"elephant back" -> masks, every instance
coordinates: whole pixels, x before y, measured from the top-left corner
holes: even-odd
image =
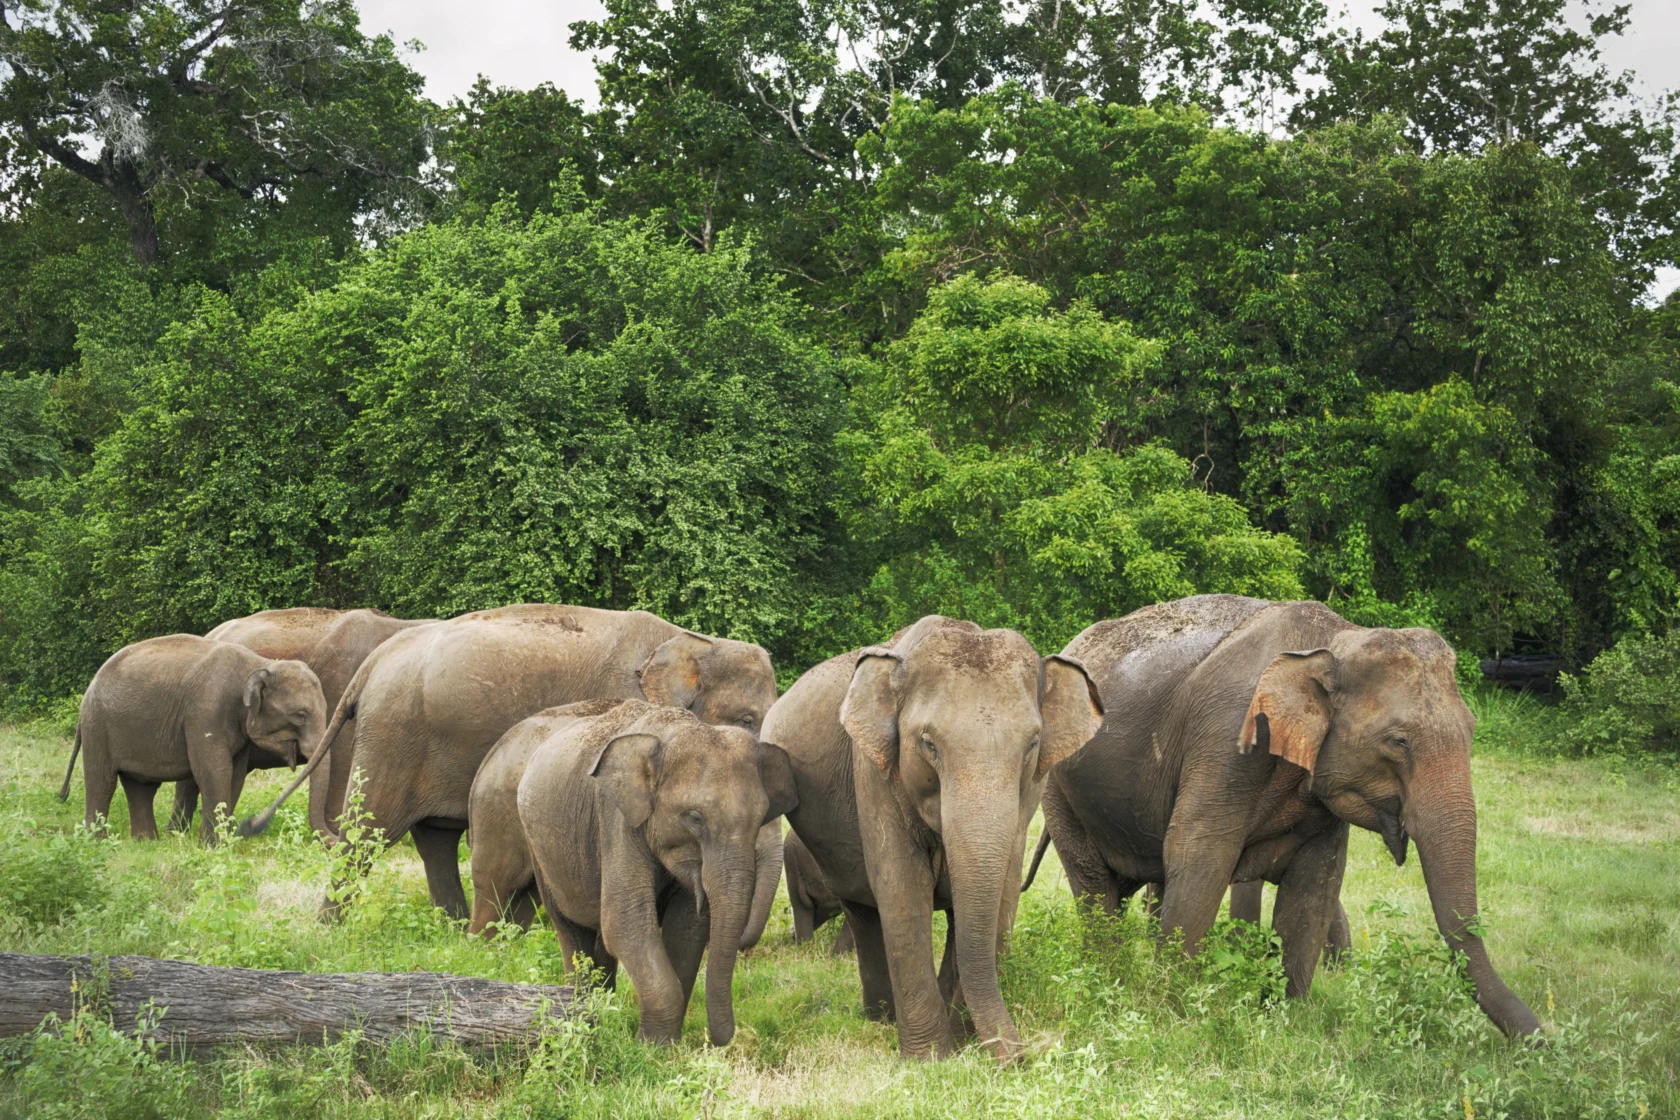
[[[1147,685],[1158,672],[1175,673],[1183,668],[1187,654],[1193,659],[1204,655],[1251,617],[1271,604],[1267,601],[1243,596],[1218,594],[1197,596],[1146,606],[1123,617],[1093,624],[1074,638],[1061,652],[1082,662],[1109,703],[1110,689],[1128,685]]]

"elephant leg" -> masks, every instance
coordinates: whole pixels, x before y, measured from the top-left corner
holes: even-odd
[[[959,965],[956,954],[956,923],[954,911],[946,909],[946,936],[938,977],[940,994],[945,1004],[953,1038],[974,1035],[974,1029],[964,1013],[965,1007],[959,972]]]
[[[235,758],[243,770],[243,751],[235,752],[207,737],[203,743],[194,743],[195,736],[189,731],[189,756],[194,780],[202,792],[203,810],[200,826],[201,838],[205,844],[214,845],[218,838],[218,828],[221,820],[232,818]]]
[[[1328,967],[1340,964],[1343,956],[1351,947],[1351,928],[1344,908],[1338,898],[1327,935],[1323,961]]]
[[[189,777],[175,782],[173,803],[168,825],[170,831],[184,832],[190,829],[198,808],[200,792],[196,783]]]
[[[1150,882],[1142,885],[1142,906],[1143,912],[1146,916],[1159,919],[1161,911],[1163,891],[1163,884],[1156,882]]]
[[[842,915],[841,926],[830,954],[837,956],[842,956],[852,953],[855,947],[855,941],[852,924],[849,918]]]
[[[311,781],[311,830],[329,837],[336,837],[341,830],[341,820],[354,762],[354,748],[357,719],[352,717],[346,720],[335,737],[335,743],[324,766],[324,795],[318,800],[315,795],[314,782],[323,773],[319,769]]]
[[[790,892],[790,903],[793,925],[793,939],[797,944],[811,940],[815,931],[814,910],[806,900]]]
[[[900,1053],[906,1057],[943,1058],[954,1052],[955,1048],[934,965],[931,941],[933,884],[931,868],[915,857],[897,861],[896,874],[872,875],[872,879],[891,883],[890,889],[875,888],[877,898],[886,893],[893,903],[878,910],[891,982]]]
[[[1194,955],[1204,934],[1217,918],[1220,905],[1229,886],[1241,854],[1240,842],[1180,830],[1175,823],[1169,825],[1164,849],[1166,873],[1161,909],[1161,937],[1170,938],[1177,930],[1182,936],[1183,951],[1188,955]]]
[[[504,921],[515,923],[523,931],[528,931],[535,921],[537,902],[535,890],[529,885],[517,893],[507,908]]]
[[[709,910],[698,907],[694,895],[687,890],[677,889],[669,895],[661,918],[660,933],[668,958],[681,986],[683,1007],[686,1012],[709,935]]]
[[[84,736],[83,757],[84,795],[85,804],[84,825],[91,830],[104,830],[118,783],[116,771],[110,762],[103,738],[91,734]]]
[[[1279,884],[1272,922],[1282,941],[1288,997],[1302,997],[1309,993],[1316,966],[1324,948],[1339,900],[1346,859],[1348,824],[1338,820],[1333,826],[1298,848]]]
[[[843,902],[846,924],[853,930],[863,997],[864,1014],[867,1018],[891,1023],[895,1017],[893,991],[879,913],[875,908]]]
[[[128,805],[131,839],[156,839],[158,834],[154,814],[155,797],[161,783],[144,781],[121,773],[119,777]]]
[[[535,868],[522,833],[510,828],[504,829],[492,827],[492,822],[480,822],[476,827],[470,862],[473,891],[472,918],[467,930],[469,934],[484,933],[492,923],[514,921],[527,930],[534,918]]]
[[[604,938],[597,932],[592,949],[588,952],[590,957],[603,976],[602,987],[609,992],[615,990],[618,971],[618,960],[605,946]]]
[[[1257,925],[1261,922],[1263,880],[1255,880],[1247,883],[1233,883],[1230,889],[1229,915],[1232,920],[1243,920]]]
[[[432,904],[444,909],[451,919],[464,920],[470,915],[460,874],[459,861],[460,838],[465,830],[432,819],[416,822],[409,829],[424,865]]]
[[[1086,829],[1075,816],[1060,785],[1058,775],[1052,774],[1045,787],[1042,799],[1045,827],[1049,829],[1057,855],[1076,898],[1100,903],[1105,913],[1112,915],[1119,910],[1122,896],[1117,879]]]

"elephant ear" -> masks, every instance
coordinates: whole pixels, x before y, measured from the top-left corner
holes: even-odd
[[[658,737],[643,732],[615,736],[598,753],[589,771],[590,775],[604,785],[632,828],[639,828],[646,824],[652,814],[661,771],[662,745]]]
[[[779,746],[761,742],[758,746],[758,761],[760,777],[769,799],[769,806],[761,826],[789,813],[798,807],[799,800],[790,759],[785,751]]]
[[[890,775],[896,773],[898,754],[898,719],[903,683],[903,663],[900,655],[883,647],[868,647],[858,652],[851,682],[839,714],[841,723],[853,743],[884,772]]]
[[[1328,732],[1331,719],[1330,689],[1335,665],[1335,657],[1328,649],[1285,653],[1278,655],[1260,676],[1239,737],[1239,752],[1247,754],[1256,746],[1312,773],[1315,766],[1317,753]]]
[[[700,662],[712,644],[709,638],[686,631],[662,642],[636,672],[644,697],[653,704],[687,710],[699,695],[701,682]]]
[[[271,682],[273,676],[268,668],[263,667],[251,673],[245,684],[243,695],[244,706],[252,713],[260,709],[265,691]]]
[[[1041,778],[1054,766],[1070,757],[1086,745],[1100,730],[1105,711],[1099,692],[1082,662],[1074,658],[1058,654],[1044,658],[1040,664],[1039,701],[1042,725],[1037,772]]]

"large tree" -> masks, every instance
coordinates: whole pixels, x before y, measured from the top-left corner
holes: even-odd
[[[167,251],[158,234],[160,209],[227,205],[220,195],[237,200],[233,209],[306,211],[346,233],[370,218],[399,216],[419,200],[427,143],[420,77],[399,59],[390,38],[362,35],[351,0],[0,0],[0,129],[15,172],[32,157],[59,165],[100,188],[123,219],[133,251],[145,267],[157,263]]]

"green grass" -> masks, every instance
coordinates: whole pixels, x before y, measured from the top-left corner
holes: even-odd
[[[1497,1117],[1680,1116],[1680,780],[1672,769],[1538,756],[1530,746],[1550,713],[1523,701],[1480,699],[1475,781],[1481,807],[1481,893],[1494,963],[1551,1028],[1549,1045],[1529,1048],[1503,1040],[1478,1012],[1434,932],[1416,859],[1397,870],[1377,836],[1355,832],[1344,899],[1354,927],[1354,953],[1302,1002],[1271,999],[1281,977],[1273,937],[1235,925],[1218,927],[1211,950],[1189,966],[1156,954],[1145,918],[1089,923],[1076,910],[1052,856],[1024,905],[1004,971],[1005,991],[1032,1056],[1004,1071],[975,1051],[940,1065],[900,1061],[892,1028],[863,1021],[854,964],[827,956],[835,927],[796,948],[784,900],[760,948],[744,956],[735,981],[739,1036],[724,1050],[707,1048],[698,998],[681,1045],[661,1050],[639,1045],[628,984],[587,1023],[555,1025],[531,1053],[482,1057],[423,1041],[377,1049],[350,1039],[329,1049],[243,1050],[198,1063],[174,1063],[98,1023],[0,1044],[0,1117],[221,1115],[337,1117],[786,1116]],[[209,851],[180,836],[148,844],[79,836],[80,784],[66,806],[55,799],[69,741],[46,728],[0,727],[0,950],[48,953],[137,953],[220,964],[329,971],[430,969],[522,981],[557,981],[561,960],[546,929],[489,943],[468,939],[428,905],[421,868],[406,842],[384,857],[346,922],[327,928],[315,920],[329,861],[306,834],[301,797],[289,805],[269,835]],[[284,780],[274,773],[252,781],[246,807],[260,805]],[[126,834],[126,806],[118,795],[112,831]]]

